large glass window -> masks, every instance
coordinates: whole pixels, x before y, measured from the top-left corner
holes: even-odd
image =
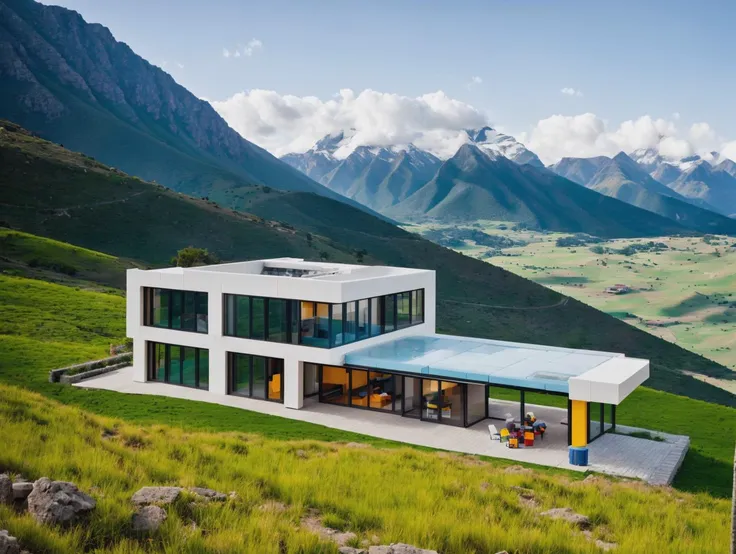
[[[370,300],[371,313],[370,320],[370,336],[377,336],[383,333],[383,305],[384,307],[383,297],[376,297],[371,299]]]
[[[357,323],[357,340],[361,340],[367,338],[369,335],[369,299],[365,299],[358,302]]]
[[[369,405],[370,390],[369,386],[368,371],[353,369],[350,370],[351,376],[351,404],[354,406],[368,407]]]
[[[209,363],[208,350],[198,348],[148,342],[148,370],[149,380],[182,385],[195,388],[208,389],[209,385]]]
[[[387,295],[383,298],[385,299],[384,304],[385,313],[384,318],[384,334],[396,330],[396,295],[391,295]]]
[[[400,329],[405,328],[411,325],[411,292],[405,292],[396,295],[397,301],[397,328]]]
[[[412,292],[412,308],[411,321],[413,325],[423,323],[424,319],[424,289],[419,289]]]
[[[203,333],[208,333],[208,294],[203,292],[186,291],[146,287],[144,291],[144,323],[151,326]]]
[[[343,304],[333,304],[331,308],[332,309],[331,324],[330,344],[333,346],[339,346],[345,343],[345,337],[343,323]]]
[[[168,328],[170,325],[169,321],[170,301],[170,291],[162,289],[147,289],[147,293],[151,295],[152,301],[152,316],[151,325],[161,327]]]
[[[237,353],[228,353],[228,372],[229,394],[268,400],[283,402],[283,360]]]
[[[355,341],[357,336],[357,302],[353,301],[345,303],[344,313],[345,321],[344,326],[345,338],[344,342],[347,344]]]
[[[287,307],[287,301],[282,299],[268,299],[268,340],[276,342],[288,342],[287,338],[288,332]]]
[[[234,296],[236,303],[236,323],[234,335],[241,337],[250,337],[250,331],[251,327],[250,322],[250,312],[251,300],[249,296]]]
[[[397,330],[423,322],[424,291],[421,289],[377,297],[333,304],[305,301],[235,295],[225,295],[224,305],[225,309],[224,324],[225,334],[237,337],[326,348],[336,347]],[[198,313],[198,306],[206,304],[206,296],[202,299],[196,296],[182,296],[185,308],[183,325],[187,328],[203,329],[198,319],[195,326],[191,321],[190,306]],[[166,312],[164,308],[159,308],[160,313]]]
[[[265,339],[265,298],[251,297],[251,334],[250,338],[262,340]]]

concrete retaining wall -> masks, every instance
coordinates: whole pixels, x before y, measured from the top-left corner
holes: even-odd
[[[76,383],[89,378],[110,372],[130,365],[131,361],[126,361],[115,364],[71,375],[61,375],[59,383],[68,384]]]
[[[107,367],[125,362],[123,365],[127,365],[132,361],[133,353],[129,352],[99,360],[91,361],[62,368],[54,369],[49,372],[49,382],[77,382],[75,381],[63,381],[62,376],[71,371],[80,371],[75,375],[65,377],[75,377],[84,373],[88,373],[93,370],[103,369],[107,369]],[[104,373],[104,370],[99,373]],[[94,376],[89,374],[89,377]],[[117,367],[123,367],[119,365]]]

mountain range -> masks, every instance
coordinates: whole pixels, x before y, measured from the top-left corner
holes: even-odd
[[[692,232],[736,234],[736,221],[707,202],[709,196],[690,174],[706,161],[691,159],[674,165],[652,151],[637,152],[639,162],[621,151],[616,157],[566,158],[546,169],[536,155],[512,137],[486,127],[465,131],[466,141],[453,158],[444,160],[411,144],[404,146],[351,146],[355,130],[332,134],[321,139],[308,152],[287,154],[283,160],[337,192],[398,220],[420,220],[465,221],[479,219],[505,219],[560,231],[582,231],[625,236]],[[628,204],[624,207],[603,202],[600,198],[580,191],[581,186]],[[666,171],[679,173],[668,186],[652,176]],[[734,179],[725,170],[730,162],[712,172],[726,180]],[[648,220],[649,230],[632,222]],[[681,181],[687,182],[685,193],[677,192]],[[565,179],[550,179],[550,171]],[[707,181],[719,185],[712,174]],[[631,205],[650,213],[630,210]],[[660,215],[670,221],[653,218],[652,214]],[[725,182],[719,189],[729,190]],[[563,193],[567,201],[558,201]],[[550,181],[556,187],[549,191]]]
[[[309,192],[363,207],[323,186],[242,137],[225,122],[209,103],[196,97],[165,72],[136,54],[124,43],[117,41],[105,26],[87,23],[77,12],[56,6],[46,6],[30,0],[0,0],[0,117],[13,121],[49,139],[147,180],[156,181],[179,191],[225,201],[225,194],[239,189],[246,195],[252,186],[266,186],[281,190]]]

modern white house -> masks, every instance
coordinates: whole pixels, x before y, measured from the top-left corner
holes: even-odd
[[[198,267],[149,270],[132,269],[127,271],[127,335],[134,340],[134,381],[154,381],[208,390],[215,395],[234,395],[282,403],[288,408],[301,409],[306,399],[364,410],[375,410],[438,424],[470,427],[489,416],[489,394],[495,387],[519,391],[520,413],[524,414],[525,392],[533,391],[568,397],[568,444],[581,447],[615,426],[615,407],[649,376],[649,362],[618,354],[436,334],[435,271],[417,269],[307,262],[290,257]]]

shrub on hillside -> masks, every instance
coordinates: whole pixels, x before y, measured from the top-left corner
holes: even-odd
[[[179,267],[192,267],[216,264],[220,263],[219,257],[209,252],[207,249],[197,248],[190,246],[178,251],[176,256],[171,261],[172,265]]]

